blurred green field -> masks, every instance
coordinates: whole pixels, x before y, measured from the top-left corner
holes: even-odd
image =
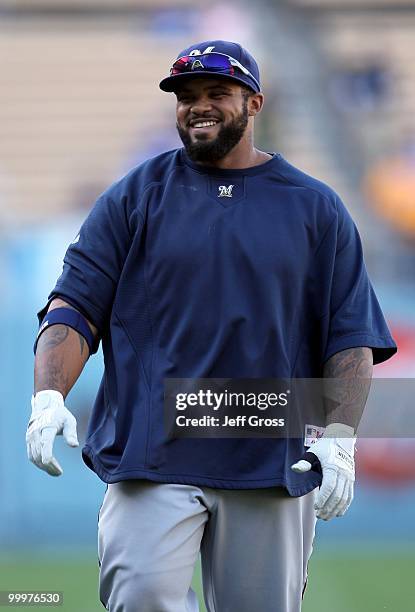
[[[409,612],[414,609],[415,593],[415,556],[407,553],[392,552],[382,554],[376,553],[352,556],[331,556],[315,554],[310,563],[309,571],[310,577],[302,612]],[[97,593],[98,569],[95,557],[89,553],[79,557],[55,558],[51,561],[30,559],[26,556],[1,557],[0,562],[0,590],[56,590],[64,592],[64,605],[54,609],[64,612],[99,612],[104,609],[99,603]],[[200,578],[200,570],[198,566],[194,580],[194,587],[201,597]],[[36,606],[35,609],[41,612],[50,611],[53,607]],[[201,612],[206,610],[202,604]]]

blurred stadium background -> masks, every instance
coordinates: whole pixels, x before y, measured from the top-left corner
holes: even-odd
[[[81,463],[80,450],[68,450],[59,440],[56,448],[66,472],[62,478],[53,480],[27,463],[24,437],[32,389],[33,341],[37,327],[35,316],[60,272],[63,254],[98,194],[110,183],[145,158],[179,145],[174,126],[174,97],[159,91],[158,82],[179,50],[198,40],[225,38],[243,43],[260,61],[267,103],[257,128],[257,143],[267,151],[279,151],[291,162],[334,187],[350,209],[362,234],[367,265],[400,350],[394,359],[376,370],[377,377],[411,378],[415,376],[415,0],[230,0],[226,2],[186,0],[0,0],[0,309],[2,324],[0,360],[1,399],[0,422],[0,589],[64,590],[64,610],[82,612],[100,611],[97,595],[96,520],[105,486]],[[375,612],[406,612],[414,609],[415,529],[415,441],[399,439],[362,440],[359,446],[356,499],[346,518],[319,525],[304,607],[305,612]],[[67,403],[78,417],[80,438],[84,439],[88,416],[102,368],[101,354],[92,358]],[[200,574],[196,571],[195,584],[200,594]],[[392,419],[399,401],[389,409]]]

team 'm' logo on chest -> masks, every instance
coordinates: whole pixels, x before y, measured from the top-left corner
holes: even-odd
[[[232,192],[234,185],[230,185],[228,186],[224,185],[220,185],[219,187],[218,185],[219,194],[218,192],[218,197],[224,197],[231,198],[232,196]]]

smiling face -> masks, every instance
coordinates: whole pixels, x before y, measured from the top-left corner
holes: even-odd
[[[184,85],[176,91],[177,103],[176,109],[177,129],[188,155],[193,161],[201,163],[214,163],[224,158],[229,153],[244,139],[249,140],[250,133],[249,124],[249,101],[251,97],[250,92],[231,80],[210,78],[189,78]]]

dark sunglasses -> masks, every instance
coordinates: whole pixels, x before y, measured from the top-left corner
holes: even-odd
[[[194,56],[184,56],[177,59],[170,70],[171,76],[202,70],[224,74],[231,76],[235,75],[235,68],[240,70],[244,74],[250,77],[260,89],[257,79],[237,60],[227,55],[215,52]]]

